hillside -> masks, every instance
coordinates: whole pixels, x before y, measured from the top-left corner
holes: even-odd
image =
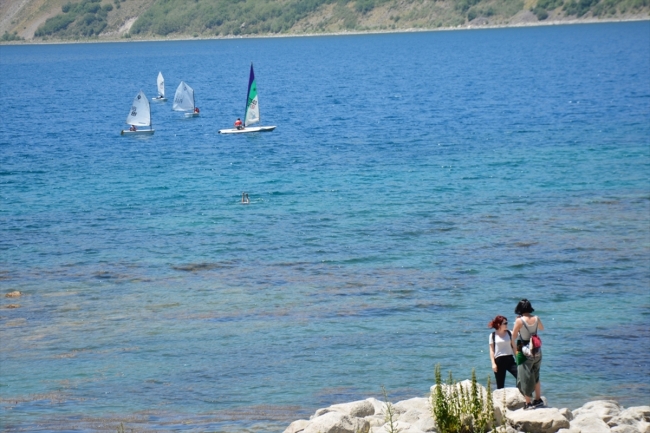
[[[558,22],[639,19],[650,19],[650,0],[192,0],[11,0],[0,3],[0,33],[3,42],[20,41],[34,42],[52,41],[139,39],[159,39],[295,35],[349,32],[388,31],[510,25],[529,25]]]

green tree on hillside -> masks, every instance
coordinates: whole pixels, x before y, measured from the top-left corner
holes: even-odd
[[[68,2],[62,6],[62,13],[46,20],[46,22],[37,29],[35,33],[35,37],[42,37],[54,35],[62,38],[79,37],[89,37],[98,35],[106,28],[108,13],[113,10],[112,4],[101,5],[101,0],[83,0],[79,3],[74,3]]]

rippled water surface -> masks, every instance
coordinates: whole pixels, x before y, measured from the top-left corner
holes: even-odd
[[[490,373],[487,322],[498,313],[510,317],[519,298],[528,297],[545,323],[542,387],[552,406],[575,408],[594,398],[615,398],[626,406],[650,404],[650,332],[650,21],[633,23],[358,36],[0,47],[1,117],[0,132],[0,292],[22,291],[23,297],[0,299],[0,406],[6,431],[114,431],[119,422],[135,430],[234,431],[281,431],[292,421],[330,404],[381,395],[382,384],[393,401],[427,394],[436,364],[464,380],[474,367],[482,382]],[[164,73],[170,97],[181,79],[194,87],[202,117],[186,120],[167,104],[151,104],[155,135],[144,138],[120,137],[132,99],[141,88],[152,98],[158,71]],[[216,133],[242,115],[250,61],[255,63],[263,124],[278,125],[273,133],[225,137]],[[250,193],[251,205],[239,204],[242,191]]]

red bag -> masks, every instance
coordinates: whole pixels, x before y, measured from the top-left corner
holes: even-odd
[[[531,336],[531,339],[532,345],[534,349],[538,349],[542,347],[542,345],[541,338],[537,335],[535,334]]]

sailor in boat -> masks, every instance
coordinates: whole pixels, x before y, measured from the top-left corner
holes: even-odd
[[[235,129],[239,130],[243,130],[244,128],[244,126],[240,118],[236,118],[238,119],[234,122],[234,125]]]
[[[135,125],[131,125],[129,129],[129,131],[135,132],[136,130],[137,132],[137,127]]]
[[[197,114],[201,113],[200,112],[199,108],[197,107],[194,108],[194,113]]]

